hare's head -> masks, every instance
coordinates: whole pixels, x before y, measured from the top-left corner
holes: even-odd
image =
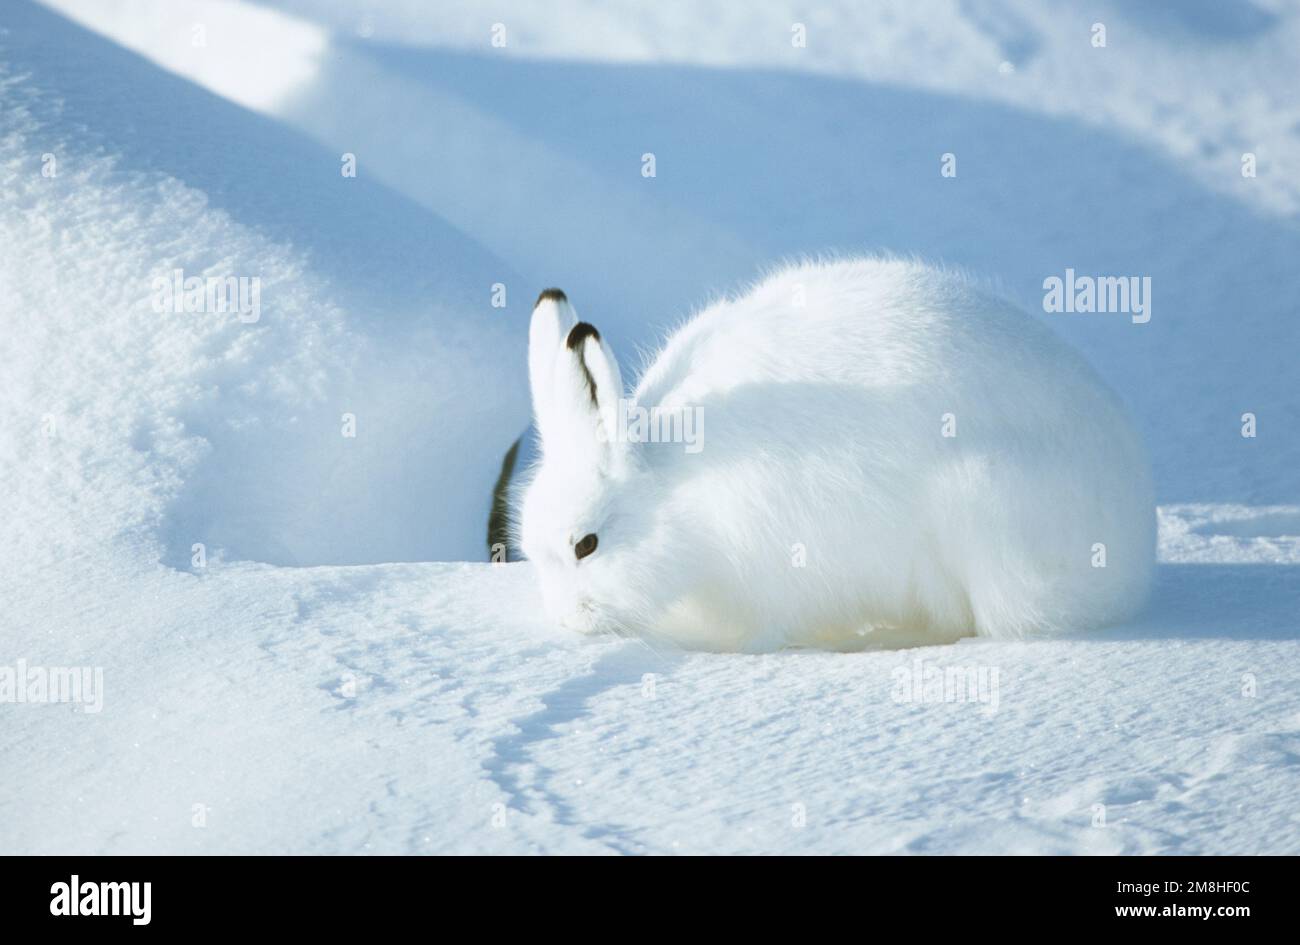
[[[621,578],[632,556],[631,537],[642,530],[636,505],[627,501],[631,479],[638,475],[635,458],[619,433],[618,418],[624,395],[620,370],[611,350],[593,325],[578,321],[563,292],[552,288],[539,295],[530,323],[529,372],[535,420],[541,440],[542,459],[525,493],[519,523],[520,546],[537,570],[547,611],[564,627],[588,633],[619,623],[606,604],[619,598]]]

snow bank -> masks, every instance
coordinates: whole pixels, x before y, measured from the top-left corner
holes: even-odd
[[[210,556],[299,564],[483,557],[490,495],[505,445],[527,424],[521,321],[490,305],[492,285],[512,272],[441,222],[373,183],[341,176],[341,158],[173,78],[48,13],[20,5],[10,10],[2,48],[6,104],[0,136],[5,181],[0,230],[10,251],[0,262],[0,314],[7,327],[5,426],[0,461],[19,484],[15,502],[23,567],[42,568],[75,552],[121,541],[138,556],[188,568],[196,543]],[[188,277],[235,277],[261,286],[258,313],[159,311],[155,281],[180,270]],[[48,68],[52,57],[77,61],[76,72]]]
[[[818,74],[960,96],[972,102],[996,102],[1041,115],[1062,116],[1108,132],[1115,129],[1190,168],[1203,186],[1244,199],[1267,213],[1292,216],[1300,211],[1300,181],[1281,170],[1300,161],[1300,129],[1275,117],[1294,108],[1289,92],[1300,80],[1300,63],[1293,53],[1300,41],[1300,18],[1278,1],[1095,3],[1075,11],[1032,0],[979,4],[948,0],[821,3],[813,7],[789,0],[740,5],[729,0],[668,0],[650,5],[631,0],[559,0],[540,7],[525,0],[503,0],[486,9],[474,0],[447,0],[432,17],[422,0],[386,0],[381,4],[340,4],[322,0],[260,0],[266,5],[368,42],[483,52],[497,34],[506,37],[503,55],[552,61],[687,65]],[[1257,186],[1240,178],[1241,151],[1255,151],[1271,170]],[[91,5],[85,0],[49,0],[74,11]],[[1095,46],[1098,24],[1105,26],[1105,46]]]

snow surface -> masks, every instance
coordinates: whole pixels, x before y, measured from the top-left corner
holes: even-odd
[[[0,852],[851,852],[1300,853],[1300,386],[1296,383],[1300,181],[1300,120],[1294,100],[1300,15],[1283,3],[1153,3],[1080,12],[1034,4],[819,4],[806,51],[788,47],[793,14],[781,4],[468,4],[371,4],[17,1],[0,6],[0,477],[7,505],[0,554],[0,665],[102,667],[104,708],[0,703]],[[1043,277],[1065,271],[1153,276],[1153,321],[1044,315],[1126,397],[1151,445],[1162,506],[1158,588],[1144,618],[1090,637],[845,654],[789,652],[753,657],[655,651],[638,641],[567,637],[544,624],[528,564],[454,563],[481,558],[489,489],[502,453],[527,422],[523,323],[538,287],[561,284],[622,352],[648,345],[695,307],[788,254],[875,247],[958,263],[1038,311]],[[261,320],[153,312],[151,278],[178,266],[189,272],[261,276]],[[899,688],[917,672],[972,669],[984,701],[939,701]],[[1107,50],[1087,45],[1093,20],[1109,25]],[[1259,152],[1259,178],[1238,173],[1245,150]],[[937,175],[942,152],[958,154],[958,178]],[[358,155],[358,178],[338,174],[343,151]],[[643,152],[657,152],[659,177],[640,177]],[[508,25],[507,49],[489,46],[492,23]],[[1259,437],[1239,436],[1245,411],[1258,415]],[[507,308],[491,307],[492,284],[508,286]],[[357,415],[358,436],[340,435],[342,413]]]

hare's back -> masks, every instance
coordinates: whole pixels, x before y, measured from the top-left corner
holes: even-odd
[[[1042,378],[1055,376],[1057,383],[1091,375],[1084,363],[1047,329],[959,275],[912,260],[857,259],[829,263],[807,262],[773,273],[744,294],[709,305],[672,335],[639,384],[636,397],[641,404],[683,404],[749,384],[795,383],[852,385],[870,388],[900,388],[926,385],[931,389],[979,388],[1021,380],[1034,388]]]

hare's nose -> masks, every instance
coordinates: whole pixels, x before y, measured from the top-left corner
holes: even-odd
[[[597,632],[599,628],[595,613],[589,602],[581,601],[560,619],[560,625],[562,629],[587,635]]]

